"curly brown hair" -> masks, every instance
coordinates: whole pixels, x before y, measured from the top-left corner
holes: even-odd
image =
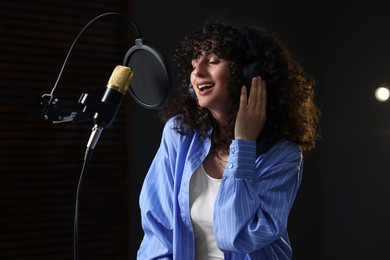
[[[234,136],[234,125],[239,106],[241,86],[243,85],[242,72],[242,67],[254,59],[246,37],[242,32],[243,26],[234,25],[228,22],[220,21],[208,21],[202,26],[186,36],[176,49],[174,60],[176,64],[178,93],[164,109],[160,111],[161,118],[164,122],[173,116],[178,115],[176,130],[185,135],[197,129],[200,133],[201,140],[209,137],[214,147],[222,147],[227,148]],[[267,82],[267,118],[264,128],[257,141],[258,152],[264,152],[279,140],[283,138],[290,140],[298,144],[303,152],[309,151],[314,148],[319,136],[319,127],[320,111],[314,100],[314,79],[306,74],[302,66],[293,58],[288,49],[278,38],[259,25],[246,25],[245,27],[251,36],[251,41],[256,44],[256,54],[261,63],[263,73],[262,78]],[[190,76],[192,71],[191,60],[197,57],[204,51],[214,53],[222,59],[227,60],[230,66],[231,73],[228,84],[232,102],[228,110],[229,119],[225,123],[225,127],[228,134],[223,140],[220,136],[217,125],[210,112],[206,109],[198,106],[197,101],[189,92]]]

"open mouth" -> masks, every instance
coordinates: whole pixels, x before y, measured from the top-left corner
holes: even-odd
[[[198,88],[201,92],[206,90],[208,89],[212,89],[210,88],[214,87],[214,84],[202,84],[198,85]]]

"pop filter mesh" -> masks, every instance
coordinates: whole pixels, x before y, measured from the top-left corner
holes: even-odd
[[[129,90],[130,93],[137,102],[142,106],[149,109],[160,109],[166,104],[170,96],[171,84],[167,68],[160,54],[155,50],[145,45],[141,45],[138,43],[127,52],[124,62],[124,65],[130,67],[134,74]]]

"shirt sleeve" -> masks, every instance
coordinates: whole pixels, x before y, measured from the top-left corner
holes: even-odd
[[[141,211],[141,219],[144,236],[137,254],[137,259],[172,259],[173,237],[173,188],[172,163],[170,159],[172,156],[172,146],[166,142],[171,139],[172,130],[168,124],[164,128],[162,139],[158,150],[153,160],[146,176],[141,190],[139,202]]]
[[[288,215],[291,208],[301,181],[302,159],[302,154],[298,146],[288,141],[279,142],[266,153],[256,159],[256,141],[242,140],[233,140],[231,145],[229,158],[215,203],[214,210],[214,226],[217,243],[220,249],[224,251],[249,253],[260,249],[268,245],[280,237],[286,231]]]

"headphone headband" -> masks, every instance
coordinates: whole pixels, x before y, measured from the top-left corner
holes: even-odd
[[[249,48],[251,53],[251,61],[244,65],[242,69],[242,80],[243,84],[247,87],[248,94],[250,89],[251,85],[252,78],[258,76],[263,76],[263,72],[261,60],[259,56],[259,51],[257,47],[257,45],[252,36],[248,28],[246,27],[240,27],[239,29],[246,39]]]
[[[246,39],[247,42],[251,52],[252,57],[256,59],[257,61],[259,58],[258,49],[257,45],[252,36],[248,28],[246,27],[240,27],[239,29],[241,33],[242,34],[243,34]]]

